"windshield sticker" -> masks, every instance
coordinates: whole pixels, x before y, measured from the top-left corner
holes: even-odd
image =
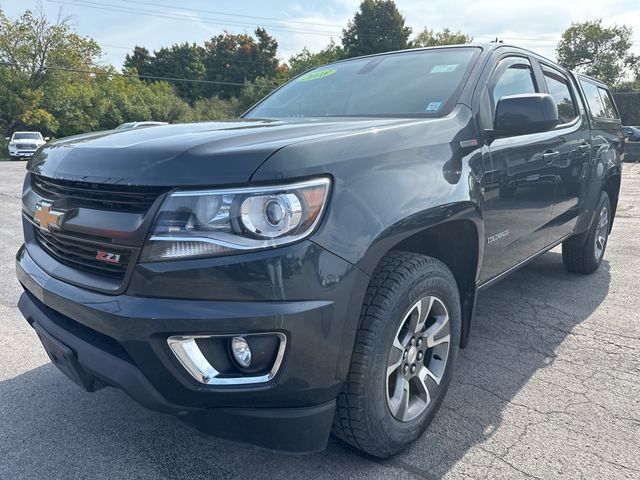
[[[427,112],[435,112],[439,110],[442,104],[442,102],[432,102],[428,104],[425,110]]]
[[[447,73],[454,72],[460,64],[450,64],[448,65],[436,65],[431,69],[430,73]]]
[[[325,69],[318,71],[313,71],[303,75],[296,81],[300,82],[309,81],[321,79],[334,74],[338,71],[335,69]]]

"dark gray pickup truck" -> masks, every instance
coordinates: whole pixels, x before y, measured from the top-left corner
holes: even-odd
[[[417,438],[434,418],[452,378],[458,349],[467,345],[477,293],[560,243],[564,265],[572,272],[592,273],[601,263],[616,211],[620,184],[623,135],[617,109],[605,84],[576,75],[527,50],[499,44],[409,50],[342,61],[311,70],[276,90],[237,120],[99,133],[58,140],[40,148],[28,164],[23,194],[24,245],[17,254],[17,275],[25,290],[18,305],[56,366],[88,392],[107,386],[118,387],[149,408],[175,414],[206,433],[277,450],[308,452],[323,449],[331,431],[357,448],[382,458],[396,454]]]

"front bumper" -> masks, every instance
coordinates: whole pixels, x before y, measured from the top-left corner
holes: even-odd
[[[19,304],[20,310],[41,337],[49,338],[70,350],[81,376],[86,373],[84,388],[91,391],[106,385],[122,389],[138,402],[154,410],[176,414],[206,432],[229,439],[270,448],[295,451],[314,451],[324,448],[332,423],[335,399],[347,374],[361,302],[368,279],[361,271],[309,241],[275,251],[269,256],[251,254],[217,260],[218,268],[206,262],[210,282],[203,284],[201,278],[194,278],[200,287],[198,295],[191,295],[174,283],[183,275],[183,285],[194,280],[193,268],[198,262],[170,262],[156,266],[138,266],[125,295],[111,295],[83,289],[52,277],[35,262],[23,246],[17,254],[17,275],[25,290]],[[287,347],[282,364],[275,378],[263,384],[249,385],[205,385],[196,381],[179,363],[167,344],[167,337],[174,335],[261,333],[280,332],[287,336]],[[224,298],[237,289],[233,296],[242,298],[243,282],[233,283],[232,277],[242,279],[245,271],[270,270],[283,259],[296,259],[298,266],[269,287],[277,298],[251,300]],[[228,285],[225,293],[215,291],[224,285],[215,276],[216,268],[224,270]],[[244,296],[252,289],[261,290],[255,278],[244,286]],[[207,289],[210,296],[225,300],[201,299]],[[310,294],[309,300],[300,296],[305,289]],[[150,298],[152,290],[157,298]]]
[[[20,150],[22,151],[9,151],[9,155],[12,157],[20,157],[29,158],[33,156],[36,150],[30,151],[24,151]]]

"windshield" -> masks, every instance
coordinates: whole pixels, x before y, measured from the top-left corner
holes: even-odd
[[[22,133],[14,133],[13,138],[13,140],[42,140],[42,135],[39,133],[35,132],[26,132]]]
[[[399,116],[408,115],[441,116],[450,108],[459,87],[466,76],[479,49],[471,47],[422,50],[370,57],[335,63],[314,69],[296,78],[269,96],[245,116],[252,118],[312,117],[337,116]]]

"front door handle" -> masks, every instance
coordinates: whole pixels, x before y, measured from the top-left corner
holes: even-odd
[[[558,151],[548,150],[543,153],[543,160],[546,164],[550,164],[552,163],[560,157],[560,153]]]
[[[591,146],[588,144],[581,144],[577,149],[579,154],[582,155],[587,154],[590,150]]]

